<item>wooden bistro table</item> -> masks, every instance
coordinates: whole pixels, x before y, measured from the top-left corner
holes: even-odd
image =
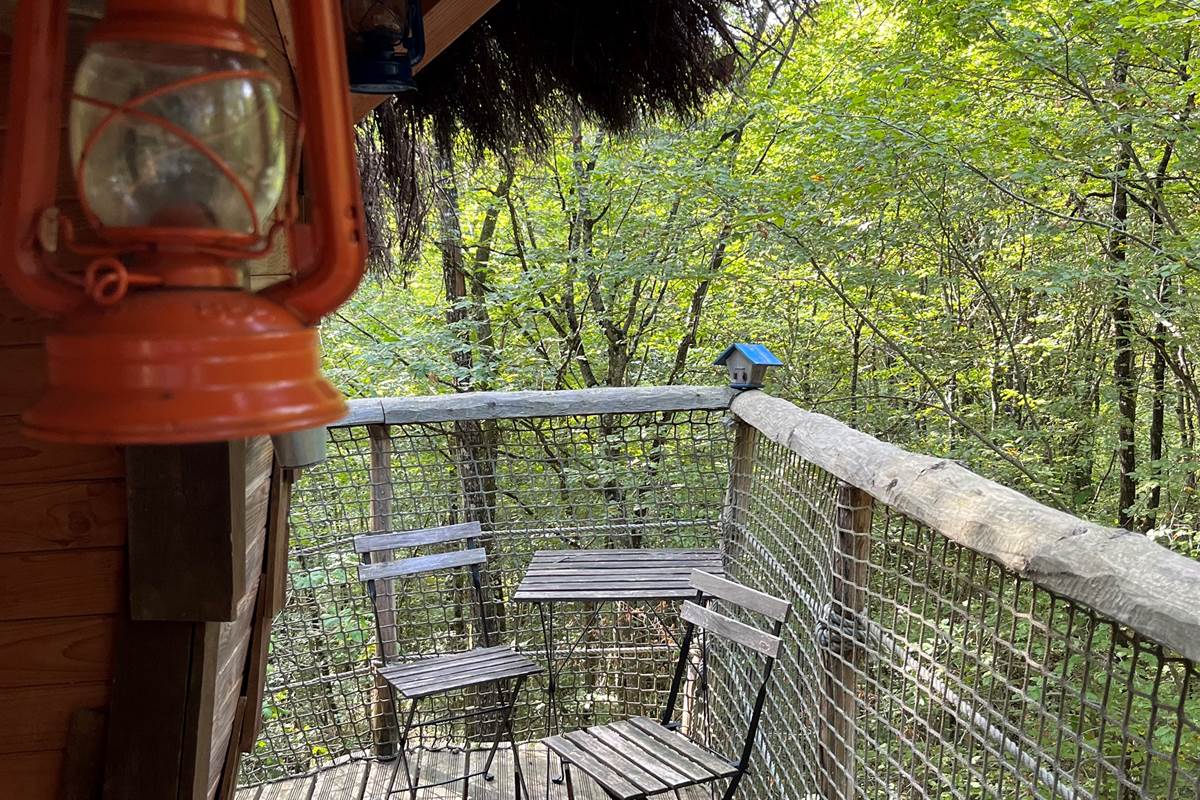
[[[577,648],[584,642],[603,605],[614,602],[644,603],[662,601],[680,601],[693,598],[697,591],[688,584],[693,568],[724,577],[722,554],[716,549],[601,549],[596,550],[544,550],[535,552],[528,568],[513,597],[514,601],[532,604],[536,607],[544,638],[547,676],[546,728],[548,734],[559,733],[558,679]],[[555,661],[553,605],[560,602],[573,602],[591,605],[592,609],[577,637],[556,665]]]

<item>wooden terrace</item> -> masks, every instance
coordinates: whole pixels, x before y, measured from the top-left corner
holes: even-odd
[[[487,613],[500,637],[545,667],[520,691],[513,720],[532,799],[568,800],[542,741],[545,736],[660,713],[669,690],[683,589],[662,590],[655,555],[688,553],[732,581],[787,602],[794,611],[782,631],[779,662],[740,799],[847,800],[905,797],[1192,800],[1200,793],[1200,710],[1193,695],[1200,682],[1200,565],[1135,533],[1105,528],[1048,508],[950,462],[904,451],[767,394],[697,386],[373,399],[353,402],[350,416],[330,429],[330,459],[294,483],[288,600],[274,621],[261,735],[242,761],[240,800],[376,800],[407,796],[395,742],[419,754],[418,783],[476,772],[483,730],[457,723],[404,738],[370,662],[375,651],[415,658],[459,650],[473,636],[462,615],[465,595],[445,599],[446,581],[418,583],[378,595],[389,624],[378,628],[354,570],[356,542],[470,521],[488,555]],[[755,658],[706,635],[686,672],[677,716],[682,729],[715,753],[733,753],[754,707]],[[421,791],[421,798],[472,800],[515,797],[510,752],[500,749],[491,782],[475,777]],[[602,788],[574,770],[577,800],[609,797]],[[607,566],[635,556],[647,575],[622,575]],[[483,693],[468,689],[446,707],[482,705]],[[679,791],[684,800],[715,796],[705,787]],[[340,608],[337,627],[313,622]]]
[[[397,800],[408,800],[405,778],[397,760],[386,762],[368,759],[335,765],[315,774],[238,790],[237,800],[383,800],[390,795]],[[466,781],[418,791],[418,800],[510,800],[515,796],[511,754],[501,750],[497,755],[493,781],[477,776]],[[522,746],[522,762],[525,766],[532,800],[568,800],[565,783],[549,780],[546,749],[538,743]],[[424,752],[418,780],[424,782],[431,774],[446,780],[472,772],[471,759],[486,755],[486,751]],[[609,800],[607,796],[597,784],[584,776],[575,779],[575,800]],[[689,787],[679,791],[678,800],[711,800],[710,790],[705,787]],[[557,774],[557,763],[551,763],[551,768]]]

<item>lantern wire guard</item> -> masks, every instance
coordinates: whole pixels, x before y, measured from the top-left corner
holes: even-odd
[[[61,241],[75,254],[98,257],[88,265],[83,281],[65,272],[56,273],[66,280],[84,286],[93,301],[105,305],[119,302],[130,285],[163,285],[165,276],[148,273],[131,273],[116,256],[122,253],[151,252],[164,245],[186,247],[192,252],[210,255],[222,260],[246,260],[264,257],[274,247],[278,230],[297,224],[300,152],[303,139],[303,123],[297,120],[281,213],[277,206],[272,223],[265,233],[251,193],[234,169],[211,147],[198,137],[164,117],[142,111],[140,107],[151,100],[197,85],[238,78],[279,83],[274,75],[266,70],[227,70],[181,79],[156,87],[121,104],[114,104],[78,93],[71,95],[74,101],[101,107],[109,112],[89,133],[75,169],[76,185],[83,186],[90,157],[101,134],[123,115],[156,125],[207,159],[234,188],[245,204],[252,228],[250,234],[239,236],[224,231],[200,228],[125,227],[114,229],[101,221],[85,192],[79,194],[81,210],[89,225],[106,239],[120,244],[91,245],[77,242],[72,222],[65,217],[58,220]],[[241,285],[235,268],[225,267],[237,281],[230,285]]]

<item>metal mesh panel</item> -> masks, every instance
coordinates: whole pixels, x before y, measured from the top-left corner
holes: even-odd
[[[786,596],[797,606],[744,797],[756,798],[1095,798],[1164,800],[1200,797],[1200,676],[1196,665],[1064,598],[1055,596],[890,509],[877,507],[856,566],[865,572],[861,614],[834,603],[845,516],[837,481],[784,448],[760,437],[753,462],[751,488],[727,529],[731,576],[752,586]],[[753,660],[733,651],[711,657],[714,734],[729,741],[747,714],[746,684]]]
[[[378,653],[371,603],[358,579],[352,538],[375,528],[405,531],[477,519],[485,530],[489,628],[500,643],[512,642],[536,656],[545,650],[541,622],[532,607],[507,602],[535,549],[718,546],[719,518],[728,472],[729,433],[721,412],[682,412],[361,427],[333,430],[328,461],[303,473],[293,491],[287,605],[272,628],[262,735],[241,769],[245,785],[304,772],[343,757],[371,755],[393,731],[390,712],[375,690],[370,662]],[[591,611],[579,605],[556,604],[554,615],[556,658],[578,644],[559,690],[564,728],[635,714],[657,714],[669,686],[676,646],[677,606],[607,605],[583,642],[574,637]],[[393,583],[391,624],[385,624],[384,639],[400,660],[466,649],[478,641],[466,576],[460,572]],[[544,734],[545,686],[535,676],[517,701],[516,736],[533,740]],[[457,724],[424,731],[422,746],[457,746],[490,736],[492,727]],[[465,692],[428,705],[430,715],[482,702]],[[394,554],[399,557],[446,550],[442,547]]]

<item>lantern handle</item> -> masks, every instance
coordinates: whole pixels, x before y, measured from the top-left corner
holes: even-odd
[[[46,257],[39,233],[44,214],[56,206],[66,60],[67,0],[25,0],[18,4],[12,38],[12,71],[7,135],[4,150],[3,194],[0,198],[0,275],[14,295],[26,305],[55,314],[64,314],[82,303],[86,296],[80,289],[57,277],[42,261]]]
[[[340,7],[337,0],[306,0],[292,3],[294,32],[298,50],[297,80],[307,152],[313,155],[306,162],[305,180],[314,217],[311,253],[299,252],[307,242],[305,236],[292,236],[292,264],[311,264],[311,270],[287,282],[262,290],[265,296],[285,306],[307,324],[314,324],[351,297],[363,275],[366,254],[365,225],[355,153]]]

